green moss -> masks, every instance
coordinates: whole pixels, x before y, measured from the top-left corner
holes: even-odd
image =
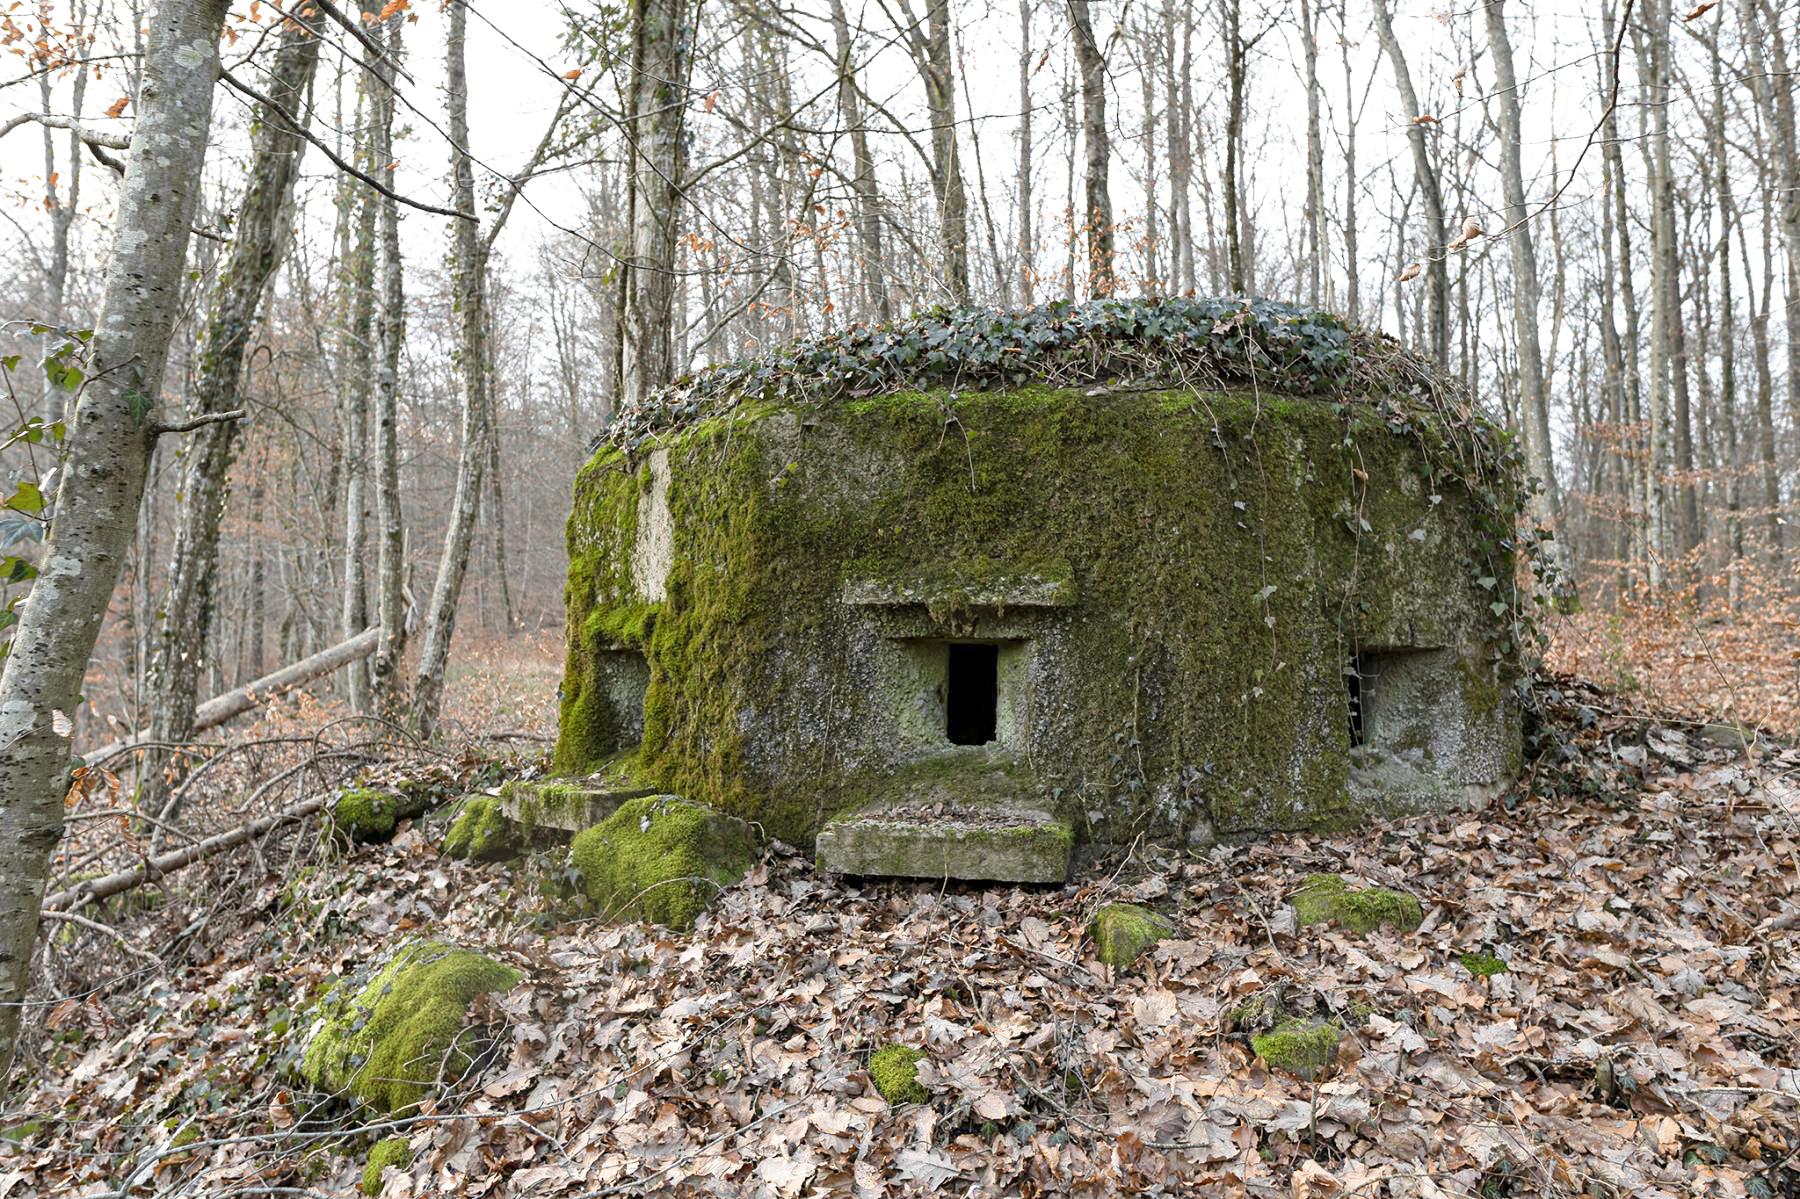
[[[412,1157],[410,1145],[406,1139],[399,1137],[390,1137],[379,1141],[370,1149],[361,1181],[361,1188],[366,1195],[376,1195],[381,1191],[383,1169],[389,1166],[404,1169],[411,1165]]]
[[[929,1091],[917,1080],[918,1062],[926,1056],[922,1050],[897,1044],[888,1044],[872,1055],[869,1061],[868,1072],[879,1094],[890,1104],[923,1103],[930,1099]]]
[[[645,920],[678,929],[689,928],[720,891],[739,880],[755,862],[758,850],[754,834],[746,825],[702,805],[666,795],[628,800],[605,821],[576,835],[571,847],[571,860],[581,876],[583,891],[605,917],[617,920]]]
[[[1458,959],[1461,965],[1472,974],[1484,979],[1500,973],[1508,973],[1509,967],[1505,961],[1492,953],[1483,951],[1463,953]]]
[[[1270,1065],[1311,1081],[1333,1064],[1341,1034],[1333,1024],[1318,1020],[1296,1018],[1287,1020],[1268,1033],[1251,1037],[1251,1043],[1255,1053]]]
[[[1149,909],[1136,905],[1114,903],[1105,905],[1095,912],[1088,925],[1088,934],[1095,943],[1098,957],[1103,963],[1116,969],[1124,969],[1159,940],[1173,935],[1176,930],[1171,922]]]
[[[396,796],[370,788],[350,788],[339,793],[331,807],[332,822],[337,831],[354,843],[372,843],[386,841],[394,835],[398,818],[399,803]]]
[[[1422,922],[1423,912],[1418,900],[1407,893],[1383,888],[1351,889],[1339,875],[1315,873],[1291,899],[1300,928],[1317,923],[1333,923],[1358,935],[1370,933],[1385,924],[1402,931],[1413,931]]]
[[[317,1090],[348,1095],[380,1111],[408,1110],[444,1081],[455,1081],[471,1066],[474,1044],[464,1023],[470,1003],[478,993],[508,989],[523,976],[519,971],[476,953],[432,941],[418,941],[402,946],[352,995],[349,986],[336,986],[319,1000],[310,1016],[313,1026],[299,1069],[303,1078]]]
[[[462,801],[444,839],[443,852],[449,857],[480,861],[500,861],[516,856],[523,846],[517,826],[505,816],[500,799],[488,796],[471,796]]]

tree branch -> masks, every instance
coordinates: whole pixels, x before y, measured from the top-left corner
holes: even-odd
[[[206,425],[244,419],[248,414],[247,409],[239,408],[226,411],[202,414],[182,421],[156,423],[153,429],[154,435],[187,432]]]
[[[91,147],[95,146],[121,150],[130,149],[131,140],[129,135],[101,131],[82,126],[73,118],[37,112],[26,112],[13,117],[0,126],[0,138],[25,123],[34,122],[53,128],[71,131]]]
[[[228,71],[221,69],[220,78],[235,90],[264,106],[282,120],[294,132],[323,153],[336,167],[374,189],[380,194],[419,211],[470,221],[477,219],[474,215],[413,200],[396,192],[370,175],[358,169],[338,155],[331,147],[304,127],[295,117],[265,94],[238,79]]]

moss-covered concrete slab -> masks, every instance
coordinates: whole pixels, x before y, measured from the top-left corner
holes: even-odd
[[[562,841],[609,818],[627,800],[658,794],[659,789],[636,773],[634,756],[625,755],[614,758],[587,776],[530,781],[516,780],[503,785],[500,792],[501,812],[530,838],[544,837]]]
[[[725,889],[743,877],[755,863],[760,849],[754,829],[742,820],[671,794],[628,799],[606,820],[577,834],[571,846],[571,859],[580,876],[584,893],[606,919],[643,920],[679,929],[691,928],[700,913]]]
[[[466,1024],[470,1004],[479,993],[507,990],[523,977],[522,972],[472,951],[428,939],[404,944],[374,966],[364,982],[344,981],[320,998],[307,1017],[309,1028],[297,1071],[313,1089],[354,1099],[385,1113],[407,1110],[442,1086],[459,1080],[472,1065],[480,1040]]]
[[[1074,838],[1070,824],[1045,811],[979,804],[909,803],[901,801],[869,806],[831,820],[820,832],[816,844],[817,862],[828,870],[851,875],[1049,884],[1066,880]]]

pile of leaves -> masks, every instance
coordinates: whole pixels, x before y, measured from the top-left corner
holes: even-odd
[[[1105,383],[1199,387],[1256,386],[1275,392],[1352,399],[1403,397],[1442,406],[1443,386],[1427,363],[1386,335],[1353,328],[1329,312],[1263,299],[1170,297],[1053,302],[1013,311],[982,307],[932,308],[888,324],[867,324],[790,343],[742,361],[712,366],[655,392],[641,405],[623,407],[596,443],[629,449],[746,401],[761,399],[843,399],[913,389],[987,390],[1039,383],[1068,387]]]
[[[85,1195],[350,1195],[377,1138],[406,1138],[411,1164],[386,1171],[383,1195],[1034,1195],[1559,1196],[1800,1196],[1800,750],[1751,746],[1618,708],[1611,697],[1565,680],[1547,680],[1527,779],[1489,810],[1384,824],[1353,835],[1278,837],[1193,858],[1142,850],[1101,863],[1061,890],[848,881],[817,874],[802,855],[778,847],[690,933],[552,921],[529,866],[468,866],[441,859],[426,828],[290,879],[272,868],[237,905],[238,924],[205,951],[51,1005],[6,1118],[13,1144],[0,1158],[0,1198]],[[476,1008],[498,1039],[491,1061],[428,1112],[374,1123],[298,1093],[288,1073],[306,1003],[396,938],[426,933],[486,950],[528,972],[528,981]],[[1261,1064],[1229,1013],[1272,989],[1347,1030],[1331,1069],[1311,1083]],[[1316,871],[1409,891],[1423,903],[1420,929],[1358,937],[1323,924],[1300,928],[1288,899]],[[1116,977],[1097,962],[1082,927],[1099,904],[1124,899],[1162,910],[1177,932]],[[867,1059],[890,1042],[919,1048],[927,1103],[891,1107],[873,1092]],[[190,918],[180,898],[133,931],[147,945]]]

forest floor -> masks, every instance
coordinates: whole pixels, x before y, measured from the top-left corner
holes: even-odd
[[[376,1138],[407,1137],[412,1165],[386,1172],[384,1196],[1239,1194],[1297,1196],[1800,1196],[1800,749],[1622,709],[1618,698],[1564,678],[1546,678],[1528,777],[1488,810],[1386,823],[1352,835],[1281,837],[1189,858],[1140,845],[1050,889],[837,880],[779,844],[689,933],[558,920],[534,883],[549,861],[473,866],[440,857],[434,821],[420,821],[384,846],[332,851],[310,827],[86,910],[124,933],[123,943],[77,924],[58,929],[48,994],[30,1026],[0,1148],[0,1196],[351,1195]],[[342,1108],[313,1109],[289,1076],[308,999],[400,938],[424,933],[481,949],[526,971],[527,981],[475,1009],[498,1039],[487,1067],[422,1115],[371,1123]],[[1229,1014],[1271,988],[1347,1029],[1333,1066],[1315,1085],[1259,1062]],[[1426,916],[1412,933],[1299,926],[1288,898],[1315,871],[1413,892]],[[541,753],[540,667],[471,671],[463,685],[464,719],[514,734],[508,771]],[[1167,912],[1177,933],[1117,976],[1097,961],[1083,928],[1095,907],[1119,899]],[[871,1052],[892,1041],[922,1048],[929,1102],[889,1107],[865,1070]],[[480,761],[395,757],[365,772],[476,777]],[[1465,953],[1497,954],[1507,971],[1480,978],[1461,962]]]

